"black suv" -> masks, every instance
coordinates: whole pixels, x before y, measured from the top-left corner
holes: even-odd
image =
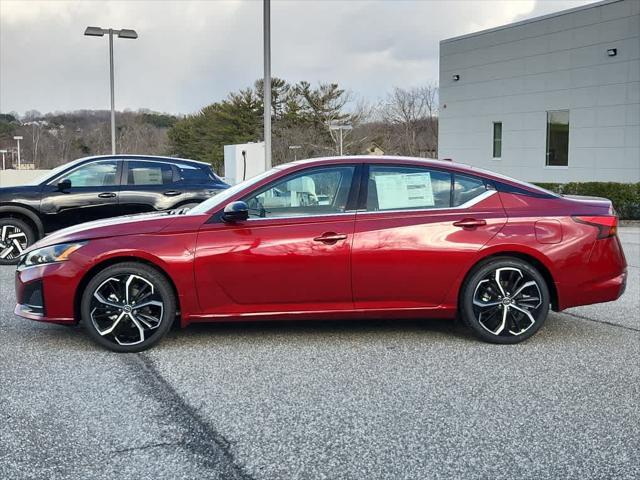
[[[191,207],[230,186],[215,175],[209,164],[178,158],[132,155],[116,155],[83,158],[58,167],[30,185],[0,188],[0,264],[11,264],[16,262],[22,251],[47,233],[66,227],[93,220],[124,215]]]

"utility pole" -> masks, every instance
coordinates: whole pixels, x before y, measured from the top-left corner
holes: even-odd
[[[343,157],[343,131],[346,130],[348,131],[353,129],[354,128],[350,125],[346,125],[334,123],[333,123],[329,125],[329,129],[333,131],[339,131],[339,155]]]
[[[270,0],[263,0],[263,36],[264,58],[263,98],[264,108],[264,130],[265,152],[265,170],[270,170],[272,165],[271,118],[271,60],[270,37]]]
[[[16,136],[12,137],[17,141],[17,146],[18,164],[18,169],[20,169],[21,165],[20,145],[20,140],[24,139],[23,138],[23,136]]]
[[[110,73],[110,112],[111,134],[111,139],[112,155],[116,154],[115,122],[115,106],[114,83],[114,71],[113,48],[113,29],[109,28],[108,32],[109,36],[109,51]]]

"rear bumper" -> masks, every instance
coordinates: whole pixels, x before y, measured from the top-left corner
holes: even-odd
[[[627,278],[628,275],[626,267],[623,272],[610,278],[600,279],[586,283],[582,283],[578,288],[574,285],[569,287],[558,285],[558,290],[562,292],[560,310],[572,307],[614,301],[618,299],[626,290]]]

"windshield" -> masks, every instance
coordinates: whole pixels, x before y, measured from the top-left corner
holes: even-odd
[[[187,215],[196,215],[208,212],[209,211],[222,204],[242,190],[255,184],[266,178],[275,172],[278,168],[274,168],[257,176],[237,184],[227,189],[192,208],[187,213]]]

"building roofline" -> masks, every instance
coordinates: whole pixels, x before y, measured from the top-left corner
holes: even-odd
[[[600,7],[604,5],[621,2],[625,0],[603,0],[569,9],[563,10],[545,15],[532,18],[479,31],[441,40],[439,44],[445,44],[494,32],[524,25],[564,15],[569,14],[588,9]]]

